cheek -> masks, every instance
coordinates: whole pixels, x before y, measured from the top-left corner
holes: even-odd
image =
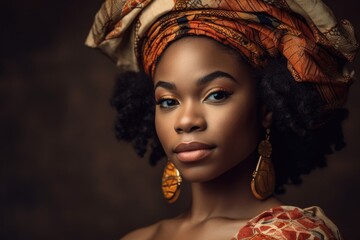
[[[156,111],[155,114],[155,127],[157,135],[164,150],[167,155],[169,154],[169,148],[166,144],[166,143],[170,143],[171,135],[173,131],[170,123],[170,119],[166,118],[160,114]]]
[[[241,104],[238,105],[217,113],[216,116],[213,116],[213,127],[217,126],[215,131],[218,138],[219,142],[223,144],[223,149],[226,149],[227,154],[235,155],[237,156],[244,155],[240,157],[245,157],[255,150],[258,141],[259,131],[260,127],[255,104]]]

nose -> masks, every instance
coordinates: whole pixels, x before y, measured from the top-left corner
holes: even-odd
[[[207,127],[207,123],[201,108],[201,103],[197,104],[183,104],[179,110],[179,114],[175,123],[174,128],[177,133],[188,133],[198,131],[202,131],[206,129]]]

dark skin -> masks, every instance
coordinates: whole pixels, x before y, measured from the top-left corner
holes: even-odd
[[[283,204],[273,197],[263,201],[256,200],[250,189],[251,176],[256,166],[257,160],[256,150],[262,131],[271,125],[271,112],[267,111],[265,107],[258,105],[256,98],[256,88],[250,67],[241,61],[238,55],[228,50],[218,43],[210,39],[199,37],[191,37],[178,40],[166,49],[157,67],[153,78],[155,94],[156,106],[155,122],[157,133],[168,159],[173,162],[180,172],[184,180],[191,182],[192,194],[192,204],[189,211],[176,218],[162,221],[148,227],[137,230],[127,235],[122,239],[230,239],[252,218],[264,211]],[[174,150],[180,143],[188,144],[196,142],[210,146],[206,149],[194,149],[180,153]]]

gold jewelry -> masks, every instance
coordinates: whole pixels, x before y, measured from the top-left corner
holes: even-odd
[[[266,135],[265,140],[261,141],[258,147],[259,157],[256,169],[253,173],[252,178],[251,185],[251,189],[253,194],[257,199],[262,200],[266,199],[273,194],[275,187],[275,174],[273,166],[271,159],[272,147],[270,141],[269,142],[270,136],[270,129],[266,129]]]
[[[162,191],[165,198],[169,203],[173,203],[178,199],[180,192],[180,187],[182,180],[181,176],[178,170],[175,166],[171,161],[168,161],[164,170],[162,178]]]

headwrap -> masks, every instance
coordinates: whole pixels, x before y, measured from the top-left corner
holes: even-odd
[[[342,106],[346,101],[349,87],[355,74],[346,69],[346,63],[352,61],[359,45],[355,39],[353,27],[347,20],[337,21],[330,9],[320,0],[120,0],[107,0],[96,15],[95,21],[86,41],[87,46],[99,48],[113,59],[122,70],[145,71],[148,75],[153,76],[157,60],[169,43],[184,36],[193,35],[206,36],[231,47],[240,53],[255,67],[263,67],[266,63],[268,58],[282,55],[287,61],[288,68],[295,80],[299,82],[309,82],[313,83],[324,101],[326,109],[334,109]]]

